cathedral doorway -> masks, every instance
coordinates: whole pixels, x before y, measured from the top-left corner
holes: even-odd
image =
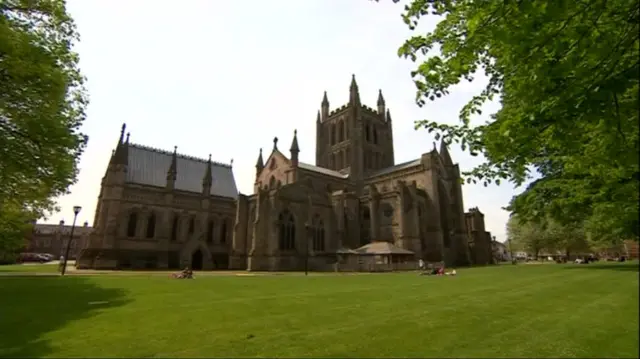
[[[202,250],[198,249],[192,254],[191,263],[191,269],[194,270],[202,270],[203,266],[203,255]]]

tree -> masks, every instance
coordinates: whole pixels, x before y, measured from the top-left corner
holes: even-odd
[[[518,215],[512,215],[507,222],[507,237],[512,247],[512,251],[519,250],[523,250],[532,253],[536,259],[542,249],[548,249],[549,243],[542,224],[533,222],[526,222],[518,218]]]
[[[532,253],[536,258],[543,249],[551,252],[560,251],[568,258],[572,254],[590,252],[592,244],[588,240],[583,226],[572,224],[562,224],[550,218],[544,218],[537,220],[524,220],[517,215],[512,215],[507,224],[507,235],[509,240],[516,246]]]
[[[83,78],[78,68],[78,56],[70,49],[78,37],[73,21],[66,11],[64,1],[52,0],[31,1],[27,0],[3,0],[0,5],[0,241],[16,241],[15,230],[55,208],[54,198],[67,192],[69,186],[76,181],[78,159],[86,145],[87,137],[78,131],[84,119],[87,97]],[[16,246],[5,243],[0,248],[13,248]]]
[[[587,237],[583,226],[573,224],[563,225],[552,219],[546,219],[543,224],[543,230],[547,239],[546,241],[549,249],[554,249],[563,252],[566,258],[570,258],[571,254],[580,253],[591,252],[591,246],[587,239]]]
[[[489,80],[485,88],[461,109],[459,125],[446,125],[429,119],[416,122],[416,128],[425,128],[447,142],[455,142],[473,155],[483,154],[486,160],[483,164],[465,173],[467,182],[499,183],[504,179],[521,186],[536,171],[542,176],[511,201],[509,208],[524,220],[535,220],[548,216],[563,224],[583,225],[591,237],[622,238],[638,238],[639,146],[639,43],[640,3],[636,0],[519,1],[413,0],[405,8],[403,20],[413,30],[423,16],[437,16],[440,21],[432,32],[410,38],[399,48],[399,55],[421,62],[412,73],[417,89],[416,100],[419,106],[447,95],[450,87],[464,80],[472,81],[478,70],[483,70]],[[481,113],[481,106],[499,95],[502,106],[485,125],[471,126],[471,116]]]

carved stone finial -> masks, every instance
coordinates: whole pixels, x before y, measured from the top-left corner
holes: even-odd
[[[277,137],[274,137],[273,141],[274,145],[274,150],[277,149],[277,145],[278,139]]]

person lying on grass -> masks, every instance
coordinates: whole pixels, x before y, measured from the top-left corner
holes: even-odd
[[[192,270],[189,269],[189,267],[185,267],[180,273],[176,273],[172,274],[172,277],[179,279],[194,279]]]
[[[424,272],[421,272],[420,276],[421,275],[435,275],[440,276],[444,275],[451,276],[455,276],[457,273],[455,269],[454,269],[450,272],[446,272],[445,269],[444,265],[438,267],[434,267],[428,271]]]

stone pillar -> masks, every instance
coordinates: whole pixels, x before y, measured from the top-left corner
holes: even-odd
[[[327,239],[331,242],[334,247],[338,248],[342,247],[347,240],[345,236],[346,231],[345,230],[347,224],[344,219],[345,213],[345,200],[343,191],[337,191],[332,194],[332,200],[333,212],[335,215],[335,230],[333,231],[329,230],[325,235]],[[332,238],[332,234],[336,234],[337,238]]]
[[[247,271],[263,270],[264,245],[267,235],[265,232],[266,228],[265,224],[268,220],[265,216],[265,197],[262,189],[258,189],[256,200],[255,219],[253,227],[251,245],[247,260]]]
[[[247,264],[246,262],[247,256],[247,240],[248,218],[248,197],[242,194],[239,194],[236,203],[236,217],[234,227],[232,243],[229,264],[229,269],[233,269],[236,270],[246,268]]]
[[[379,197],[376,190],[375,186],[371,185],[370,188],[369,202],[370,220],[370,237],[372,241],[380,240],[380,224],[379,215],[380,217],[379,208]]]

